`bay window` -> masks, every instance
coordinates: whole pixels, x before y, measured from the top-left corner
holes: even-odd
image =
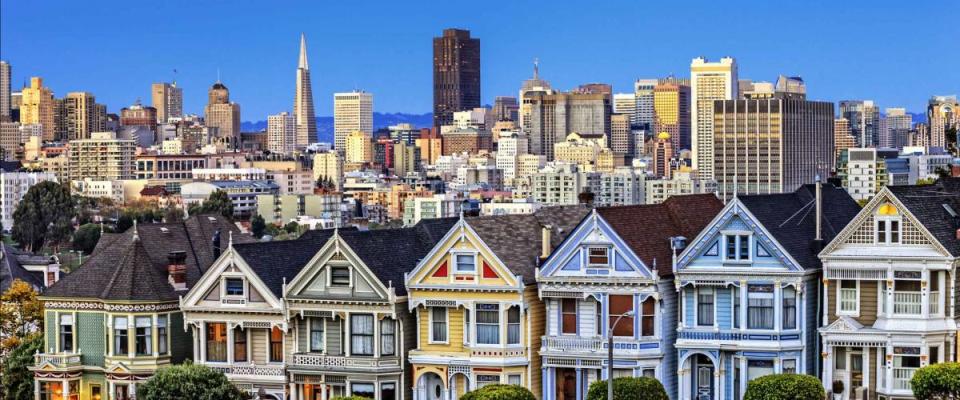
[[[740,291],[739,287],[734,286],[731,291],[732,295],[733,313],[732,318],[733,328],[740,328],[740,310],[741,306]]]
[[[764,376],[774,374],[774,360],[747,360],[747,382],[748,381]]]
[[[380,351],[381,355],[395,355],[395,345],[396,341],[395,332],[395,320],[388,318],[381,321],[381,346]]]
[[[613,328],[613,336],[626,337],[634,337],[634,317],[625,315],[634,310],[634,297],[631,295],[609,295],[608,317],[608,326]],[[619,323],[616,322],[619,318]]]
[[[643,301],[641,305],[641,335],[646,337],[655,336],[656,301],[653,297],[649,297]]]
[[[519,306],[513,306],[507,309],[507,343],[508,345],[520,343],[521,328],[520,317],[520,310]]]
[[[566,334],[577,334],[577,324],[578,320],[577,315],[577,300],[570,298],[564,298],[560,300],[561,304],[561,333]]]
[[[324,352],[324,320],[319,318],[309,318],[309,352]]]
[[[697,316],[697,326],[710,326],[714,325],[714,289],[709,287],[705,287],[697,289],[697,302],[696,306]]]
[[[128,342],[128,322],[127,317],[115,317],[113,326],[114,334],[114,355],[126,355],[129,353]]]
[[[373,356],[374,352],[373,350],[374,338],[374,319],[372,314],[352,314],[351,319],[350,333],[351,335],[351,355]]]
[[[774,310],[773,285],[748,285],[747,324],[748,329],[774,329]]]
[[[795,288],[791,287],[786,287],[782,289],[783,305],[782,312],[783,314],[782,329],[797,329],[797,294]]]
[[[476,321],[477,343],[480,344],[495,345],[500,343],[500,338],[499,305],[495,304],[478,304],[476,312]]]
[[[384,382],[380,384],[380,394],[381,392],[380,400],[396,400],[396,383],[392,382]]]
[[[152,353],[152,318],[148,316],[146,317],[135,317],[135,349],[137,355],[148,355]]]
[[[278,327],[272,327],[269,333],[269,362],[283,362],[283,331]]]
[[[69,352],[73,352],[74,324],[74,319],[72,314],[61,314],[59,317],[59,327],[60,347],[60,351],[65,353]]]
[[[158,352],[161,355],[166,355],[168,352],[168,315],[159,315],[157,321]]]
[[[234,340],[233,346],[234,348],[234,362],[244,362],[248,361],[247,352],[247,331],[243,329],[238,326],[234,328],[233,336]]]
[[[206,361],[219,362],[227,362],[227,356],[226,323],[206,323]]]
[[[373,383],[368,383],[353,382],[351,385],[351,395],[371,399],[375,398],[375,391]]]

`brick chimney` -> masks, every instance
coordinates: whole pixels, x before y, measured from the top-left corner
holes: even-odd
[[[168,280],[175,290],[179,291],[187,289],[186,274],[186,267],[185,263],[186,259],[186,253],[183,251],[173,251],[168,254],[168,264],[167,268],[168,274]]]

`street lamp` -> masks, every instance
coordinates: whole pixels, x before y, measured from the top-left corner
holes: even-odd
[[[613,400],[613,343],[613,333],[618,324],[620,323],[622,318],[627,317],[634,317],[635,311],[631,310],[617,317],[617,318],[611,325],[608,330],[608,355],[607,359],[608,363],[607,370],[608,368],[607,391],[607,400]]]

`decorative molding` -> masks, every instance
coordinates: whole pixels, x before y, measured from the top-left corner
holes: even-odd
[[[121,304],[97,302],[98,301],[71,301],[66,300],[62,301],[44,301],[44,308],[50,310],[56,309],[63,310],[87,310],[91,311],[100,310],[110,312],[158,312],[179,310],[179,304],[175,302],[167,303]]]

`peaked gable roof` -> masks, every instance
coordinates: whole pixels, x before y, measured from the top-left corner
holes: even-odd
[[[738,196],[737,200],[753,215],[766,231],[770,233],[780,246],[804,269],[815,269],[821,266],[820,260],[817,256],[818,249],[810,246],[816,235],[815,184],[803,185],[792,193]],[[862,210],[845,189],[836,187],[827,183],[821,183],[822,209],[821,238],[827,244],[841,232],[848,223]]]
[[[536,279],[536,271],[542,246],[542,227],[550,226],[551,250],[557,247],[591,210],[587,206],[572,206],[544,207],[532,214],[473,217],[467,218],[467,222],[480,238],[513,273],[522,276],[524,283],[533,283]]]
[[[677,236],[683,236],[691,240],[705,228],[723,208],[723,204],[714,194],[695,194],[691,195],[672,196],[660,204],[607,207],[597,208],[598,213],[615,229],[618,234],[631,248],[636,255],[651,269],[655,266],[660,277],[672,275],[672,264],[673,252],[669,238]]]
[[[69,274],[63,275],[59,281],[43,292],[44,297],[86,298],[121,301],[175,301],[183,291],[178,292],[168,283],[167,274],[168,254],[180,250],[186,253],[186,276],[188,289],[194,286],[213,261],[214,247],[211,239],[217,230],[221,231],[221,247],[226,247],[231,233],[234,243],[254,241],[252,237],[243,234],[227,219],[218,215],[198,215],[181,222],[157,224],[140,224],[122,233],[103,233],[92,253],[81,266]],[[136,235],[140,240],[133,240]]]
[[[26,270],[20,262],[19,257],[27,254],[21,252],[12,246],[7,244],[0,244],[0,253],[0,286],[0,293],[5,292],[15,280],[19,279],[31,285],[34,289],[39,291],[44,289],[45,274],[38,272],[33,272]]]
[[[932,185],[916,186],[887,186],[886,188],[917,220],[954,257],[960,257],[960,241],[957,237],[957,232],[960,227],[960,178],[942,178]],[[958,215],[952,216],[948,208]]]

